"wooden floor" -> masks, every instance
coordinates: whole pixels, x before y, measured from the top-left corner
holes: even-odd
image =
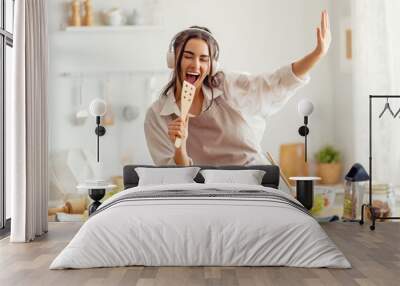
[[[354,268],[348,270],[336,269],[312,269],[281,267],[131,267],[76,270],[48,270],[49,264],[64,247],[80,227],[81,223],[50,223],[48,234],[32,243],[24,244],[10,244],[8,238],[0,241],[0,286],[35,285],[73,286],[90,285],[133,285],[142,286],[165,285],[169,286],[188,285],[225,285],[229,286],[240,285],[347,285],[400,285],[400,223],[385,222],[377,224],[377,229],[373,232],[369,230],[368,225],[361,226],[353,223],[332,223],[323,225],[323,227],[349,260]]]

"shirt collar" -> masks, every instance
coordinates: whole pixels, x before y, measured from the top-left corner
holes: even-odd
[[[182,115],[181,114],[180,110],[176,103],[174,92],[173,93],[174,88],[172,86],[167,92],[162,104],[162,107],[160,113],[161,116],[168,116],[172,114],[174,114],[178,116]],[[205,99],[203,103],[203,111],[208,107],[211,101],[212,97],[212,93],[210,88],[204,85],[202,85],[202,89]],[[223,90],[219,88],[214,88],[214,100],[218,97],[223,94]]]
[[[165,97],[164,98],[162,107],[160,113],[161,116],[168,116],[172,114],[177,114],[175,115],[180,116],[180,110],[177,105],[176,102],[175,97],[173,92],[174,88],[172,86],[167,92]]]

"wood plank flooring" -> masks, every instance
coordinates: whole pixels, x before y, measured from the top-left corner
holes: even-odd
[[[232,286],[297,285],[380,285],[385,286],[400,285],[400,223],[393,222],[377,223],[377,229],[373,232],[369,230],[368,225],[360,226],[354,223],[334,223],[324,224],[323,227],[331,238],[344,253],[354,267],[348,270],[338,269],[314,269],[279,267],[129,267],[74,270],[48,270],[49,265],[58,253],[63,249],[80,227],[81,223],[50,223],[48,234],[31,243],[11,244],[7,238],[0,241],[0,286],[35,285],[74,286],[105,285],[168,286],[193,285],[205,286],[222,285]]]

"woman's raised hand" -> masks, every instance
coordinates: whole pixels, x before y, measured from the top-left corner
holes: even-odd
[[[331,35],[328,12],[325,9],[321,14],[321,26],[317,28],[317,44],[316,51],[320,56],[324,56],[327,52],[331,43]]]
[[[292,70],[296,76],[301,77],[308,73],[315,65],[316,63],[320,61],[327,52],[331,43],[331,34],[329,22],[329,18],[328,14],[325,9],[321,14],[321,27],[317,27],[317,45],[315,49],[310,53],[301,59],[297,61],[292,64]]]
[[[186,116],[186,120],[184,122],[181,117],[179,117],[169,123],[168,124],[168,135],[171,141],[175,144],[175,140],[179,137],[182,141],[182,145],[185,144],[188,134],[188,126],[189,116]]]

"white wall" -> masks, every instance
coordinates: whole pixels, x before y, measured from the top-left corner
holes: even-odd
[[[344,50],[345,42],[343,41],[344,35],[344,28],[347,24],[351,26],[351,1],[345,0],[338,0],[332,5],[331,16],[332,32],[334,40],[332,44],[331,54],[333,62],[338,64],[332,65],[333,93],[333,119],[333,127],[332,131],[334,135],[334,141],[343,154],[343,160],[344,172],[348,171],[354,162],[355,157],[354,154],[355,150],[354,141],[354,109],[352,89],[352,71],[351,64],[347,65],[343,62],[345,49]]]
[[[200,2],[191,0],[183,1],[179,0],[159,1],[161,20],[161,29],[142,31],[99,33],[73,33],[60,31],[60,27],[65,24],[68,7],[65,0],[49,0],[50,59],[50,85],[49,114],[51,121],[50,128],[50,145],[52,151],[73,148],[84,148],[95,151],[94,121],[91,117],[83,126],[72,126],[70,119],[77,107],[77,94],[71,78],[61,77],[61,73],[66,71],[140,69],[165,70],[165,55],[170,39],[177,31],[194,24],[209,27],[218,39],[221,47],[221,65],[227,69],[245,71],[254,73],[270,71],[301,58],[316,46],[316,28],[319,23],[321,10],[326,8],[339,19],[342,11],[332,7],[329,1],[308,0],[294,1],[287,0],[277,1],[256,0],[250,1],[231,0],[221,1],[204,0]],[[286,105],[283,110],[269,119],[262,144],[265,151],[269,151],[278,159],[279,144],[293,142],[303,142],[297,131],[302,121],[297,112],[297,102],[304,97],[310,98],[315,104],[315,110],[310,119],[309,153],[313,154],[318,148],[327,143],[333,143],[337,140],[344,146],[345,139],[337,139],[335,135],[342,134],[342,126],[335,123],[334,117],[334,106],[342,107],[344,100],[334,101],[334,94],[343,94],[334,88],[335,83],[332,72],[339,76],[334,63],[337,57],[335,40],[335,28],[332,24],[333,36],[333,44],[330,52],[311,73],[311,83],[299,91],[297,96]],[[116,125],[107,128],[107,134],[101,141],[103,159],[107,162],[110,175],[120,174],[120,159],[126,156],[132,162],[148,163],[150,159],[147,152],[143,135],[143,115],[153,96],[145,90],[146,82],[144,77],[133,79],[123,75],[122,77],[111,77],[112,96],[110,100],[117,115]],[[145,15],[145,1],[119,1],[93,0],[94,10],[119,6],[129,10],[139,6]],[[123,105],[128,103],[138,105],[142,110],[140,118],[132,123],[123,122],[118,114]],[[85,84],[85,104],[102,92],[97,78],[90,78]],[[161,76],[155,85],[162,86],[167,76]]]

